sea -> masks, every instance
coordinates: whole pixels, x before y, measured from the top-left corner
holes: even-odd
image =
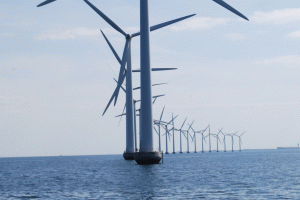
[[[125,161],[121,155],[77,156],[37,157],[0,158],[0,199],[119,199],[300,199],[300,150],[296,149],[289,150],[248,150],[229,152],[216,152],[172,154],[164,155],[163,163],[155,165],[137,165],[135,161]]]

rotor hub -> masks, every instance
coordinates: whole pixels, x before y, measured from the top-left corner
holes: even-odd
[[[126,39],[131,39],[131,35],[129,34],[127,34],[126,37]]]

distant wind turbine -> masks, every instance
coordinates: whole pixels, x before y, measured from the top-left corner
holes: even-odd
[[[241,145],[242,143],[241,136],[245,133],[247,132],[243,132],[242,134],[238,136],[236,135],[239,139],[239,151],[241,151]]]
[[[190,153],[189,148],[189,134],[190,136],[189,131],[190,129],[194,122],[194,120],[191,124],[190,126],[189,124],[189,127],[187,131],[186,132],[187,146],[187,153]]]
[[[224,134],[221,130],[221,134],[223,134],[223,138],[224,148],[224,152],[226,152],[226,134]]]
[[[219,138],[219,135],[222,129],[217,133],[219,134],[210,134],[215,137],[216,137],[217,145],[217,151],[215,152],[219,152],[218,144],[219,140],[221,142]]]
[[[209,127],[208,125],[204,130],[196,132],[199,133],[202,135],[202,153],[204,153],[204,145],[203,140],[206,142],[204,135],[204,133]]]
[[[226,134],[231,137],[232,141],[232,153],[234,151],[233,146],[234,142],[234,138],[233,138],[238,132],[238,131],[232,134]]]
[[[180,129],[175,129],[180,132],[180,153],[184,153],[182,151],[182,134],[184,134],[184,130],[182,129],[187,119],[186,117]]]

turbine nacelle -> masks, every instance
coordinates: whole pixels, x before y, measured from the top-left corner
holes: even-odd
[[[131,40],[132,36],[129,34],[127,34],[126,37],[127,40]]]

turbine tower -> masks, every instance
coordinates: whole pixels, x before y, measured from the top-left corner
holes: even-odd
[[[171,153],[175,154],[176,153],[175,150],[175,132],[174,119],[172,122],[173,129],[172,127],[173,135],[173,152]],[[173,112],[172,114],[172,120],[173,118]]]

